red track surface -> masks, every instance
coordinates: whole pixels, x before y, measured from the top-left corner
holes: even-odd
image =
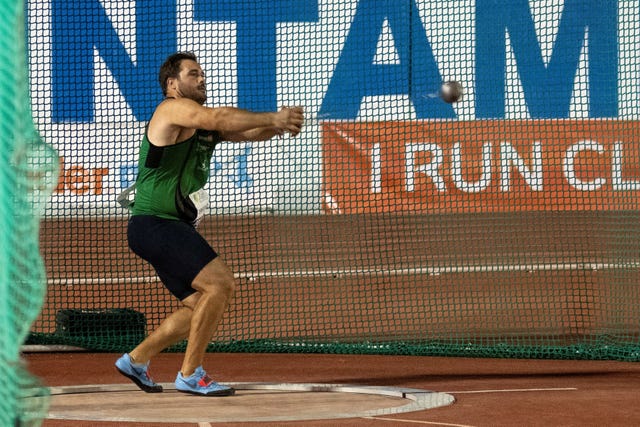
[[[301,382],[376,385],[417,388],[450,393],[457,399],[453,405],[437,409],[366,419],[327,420],[267,423],[225,424],[232,426],[355,426],[496,426],[635,426],[640,424],[640,363],[597,361],[562,361],[524,360],[373,356],[281,354],[208,354],[205,365],[216,374],[216,379],[229,382],[255,381],[278,382]],[[26,355],[31,371],[44,379],[48,385],[109,384],[127,382],[112,368],[117,354],[62,353]],[[152,371],[155,379],[162,382],[173,381],[182,354],[161,354],[153,363]],[[131,427],[168,426],[164,424],[81,422],[46,420],[43,427],[113,427],[117,425]],[[193,422],[175,427],[198,427]]]

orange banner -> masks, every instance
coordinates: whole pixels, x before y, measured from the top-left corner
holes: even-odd
[[[412,212],[423,213],[449,213],[560,210],[626,210],[639,208],[640,184],[640,122],[616,120],[484,120],[464,122],[326,122],[322,123],[323,139],[323,209],[328,213]]]

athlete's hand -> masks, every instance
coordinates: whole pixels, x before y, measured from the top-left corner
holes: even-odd
[[[303,107],[282,107],[276,114],[276,121],[275,128],[279,130],[279,134],[287,133],[295,137],[301,131],[304,120]]]

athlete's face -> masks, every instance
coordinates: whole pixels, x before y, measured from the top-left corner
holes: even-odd
[[[183,60],[181,63],[181,70],[177,82],[177,91],[182,96],[194,100],[200,104],[204,104],[207,98],[204,72],[198,63],[192,60]]]

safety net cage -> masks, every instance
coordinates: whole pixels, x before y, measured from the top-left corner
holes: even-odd
[[[304,106],[306,118],[301,135],[260,142],[225,142],[216,148],[210,166],[208,214],[198,229],[237,274],[236,296],[211,343],[209,351],[349,353],[640,360],[640,215],[640,102],[639,69],[640,5],[638,1],[555,0],[551,1],[501,0],[450,1],[432,0],[196,0],[190,1],[28,0],[26,12],[31,108],[37,129],[59,157],[60,178],[42,212],[40,248],[46,269],[47,293],[42,312],[31,328],[28,344],[76,346],[97,351],[128,351],[179,304],[166,290],[151,267],[128,249],[126,231],[129,213],[116,199],[136,181],[139,144],[147,123],[162,96],[158,80],[159,66],[175,51],[194,52],[206,75],[209,107],[233,106],[254,111],[274,111],[283,106]],[[458,82],[462,97],[446,98],[441,90],[444,82]]]

